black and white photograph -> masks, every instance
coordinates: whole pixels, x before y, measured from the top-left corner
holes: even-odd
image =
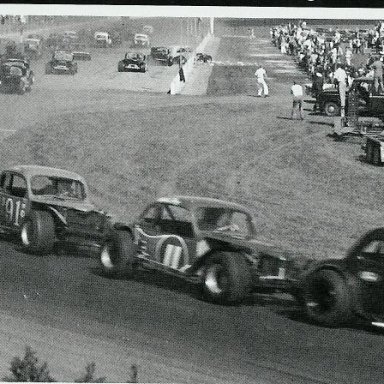
[[[308,0],[305,7],[263,6],[202,6],[59,4],[2,4],[0,13],[0,381],[141,383],[262,384],[374,384],[384,382],[384,225],[381,207],[384,202],[384,8],[320,7]]]

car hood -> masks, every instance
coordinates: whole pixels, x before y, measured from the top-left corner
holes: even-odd
[[[230,244],[236,247],[243,248],[252,252],[258,253],[262,253],[277,257],[288,258],[295,256],[295,253],[292,251],[285,250],[275,245],[258,240],[254,238],[247,238],[242,236],[238,236],[232,233],[230,234],[225,233],[205,232],[204,237],[208,240],[216,240]]]
[[[69,199],[63,199],[51,197],[41,196],[34,196],[31,200],[31,202],[34,202],[47,205],[61,207],[78,210],[84,212],[101,211],[95,207],[92,203],[88,202],[80,201]]]

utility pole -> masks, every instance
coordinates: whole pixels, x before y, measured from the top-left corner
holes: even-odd
[[[213,35],[214,35],[214,17],[210,17],[210,34]]]

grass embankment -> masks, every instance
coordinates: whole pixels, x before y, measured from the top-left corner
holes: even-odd
[[[258,224],[260,238],[319,257],[345,251],[351,244],[351,237],[356,237],[366,230],[382,224],[380,209],[384,184],[381,169],[359,162],[357,158],[361,151],[358,145],[334,142],[326,137],[326,130],[320,125],[313,125],[308,122],[295,122],[275,117],[276,113],[287,116],[289,108],[281,112],[281,100],[241,98],[237,102],[208,102],[199,106],[187,104],[183,106],[144,110],[68,114],[58,116],[48,124],[39,124],[26,130],[21,130],[3,142],[0,148],[0,154],[3,164],[30,163],[66,168],[79,172],[88,179],[94,199],[100,206],[115,214],[120,219],[127,221],[140,212],[144,204],[161,195],[176,194],[191,194],[232,199],[246,204],[254,210]]]

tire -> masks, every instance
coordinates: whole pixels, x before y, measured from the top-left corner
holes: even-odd
[[[326,102],[324,106],[324,110],[326,115],[332,117],[341,115],[340,114],[340,108],[337,103],[333,102]]]
[[[45,68],[45,74],[51,74],[52,72],[52,67],[49,65],[48,64]]]
[[[249,268],[243,256],[237,253],[225,252],[218,252],[209,257],[204,269],[203,280],[203,295],[206,300],[214,303],[230,305],[238,303],[242,301],[250,290],[251,284],[251,277]]]
[[[326,326],[333,327],[348,323],[351,319],[351,301],[348,289],[344,279],[338,272],[331,270],[321,270],[315,272],[309,276],[306,282],[303,294],[303,300],[306,313],[309,319],[315,322]]]
[[[118,64],[118,72],[123,72],[124,70],[124,63],[123,65],[120,61]]]
[[[21,232],[21,239],[23,248],[28,252],[46,254],[51,252],[53,248],[55,240],[55,226],[53,217],[49,212],[43,211],[34,211],[32,210],[29,216],[22,225]]]
[[[380,147],[376,146],[374,146],[373,149],[372,159],[372,163],[377,166],[380,166],[381,164]]]
[[[373,146],[367,140],[366,149],[366,160],[367,162],[372,164],[373,162]]]
[[[122,230],[115,230],[112,234],[111,238],[105,243],[101,249],[99,257],[99,261],[103,274],[109,277],[119,278],[122,277],[131,277],[133,274],[133,270],[134,258],[136,251],[132,236],[128,231]]]

